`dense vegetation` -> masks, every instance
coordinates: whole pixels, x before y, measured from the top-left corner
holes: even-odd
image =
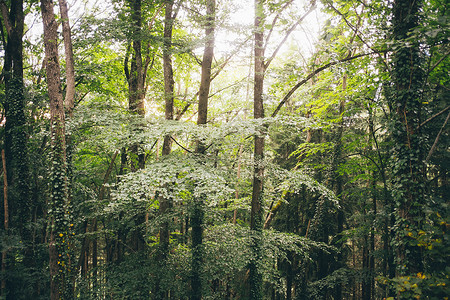
[[[449,294],[449,183],[450,53],[449,2],[442,0],[324,0],[320,1],[274,0],[239,1],[229,0],[118,0],[70,4],[63,0],[0,0],[1,21],[0,66],[2,179],[0,299],[402,299],[446,299]],[[309,24],[318,17],[322,28],[316,32]]]

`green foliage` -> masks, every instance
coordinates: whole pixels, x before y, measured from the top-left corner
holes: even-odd
[[[217,2],[217,47],[212,72],[222,71],[212,83],[208,107],[208,125],[195,125],[197,93],[200,79],[199,54],[204,44],[204,1],[182,2],[175,25],[172,51],[175,85],[175,115],[180,121],[164,121],[164,81],[162,59],[164,2],[142,1],[143,28],[137,36],[131,20],[130,1],[114,1],[106,19],[100,10],[87,11],[72,25],[77,88],[74,116],[66,123],[71,142],[73,185],[67,185],[67,167],[61,154],[61,137],[51,137],[46,85],[42,71],[43,49],[38,37],[24,39],[25,58],[24,65],[25,86],[12,82],[7,89],[5,69],[0,80],[0,95],[6,123],[1,129],[7,150],[9,194],[12,229],[1,231],[0,249],[7,252],[6,286],[13,299],[48,299],[48,240],[52,230],[56,236],[61,277],[76,273],[76,296],[81,299],[156,299],[155,292],[169,293],[172,299],[188,299],[191,287],[193,211],[201,205],[204,212],[201,279],[204,299],[249,299],[249,261],[261,271],[263,299],[393,299],[441,299],[447,296],[448,268],[448,125],[443,127],[448,113],[448,5],[442,0],[427,1],[410,20],[421,20],[410,29],[393,17],[393,5],[382,1],[321,1],[328,19],[309,58],[301,46],[291,40],[266,71],[264,103],[267,116],[299,81],[326,64],[333,64],[312,77],[291,96],[278,116],[251,119],[252,54],[251,28],[240,15],[237,22],[233,12],[246,3],[228,0]],[[146,80],[146,116],[128,113],[128,85],[124,70],[126,61],[131,64],[130,40],[142,40],[143,61],[149,64]],[[305,10],[294,1],[267,1],[265,29],[277,41]],[[268,228],[256,233],[249,231],[254,165],[264,166],[264,216]],[[161,225],[168,224],[170,240],[164,269],[159,259]],[[265,160],[254,161],[253,136],[265,137]],[[132,145],[139,145],[138,154],[145,159],[145,168],[134,170]],[[165,136],[172,136],[172,154],[161,156],[162,143]],[[168,199],[171,206],[162,214],[159,200]],[[252,255],[253,240],[261,241],[256,257]],[[350,56],[369,54],[343,63],[335,63]],[[198,142],[206,146],[204,153],[195,153]],[[268,44],[265,55],[269,57],[276,44]],[[70,259],[74,270],[65,269]],[[422,270],[414,270],[414,261]]]

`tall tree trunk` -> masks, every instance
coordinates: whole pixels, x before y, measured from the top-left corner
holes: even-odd
[[[250,300],[262,299],[262,276],[261,271],[258,265],[262,259],[263,227],[263,189],[264,167],[264,146],[265,142],[264,135],[264,129],[260,129],[257,135],[255,135],[254,154],[254,169],[252,193],[250,229],[251,231],[251,246],[252,258],[249,264],[249,268]],[[264,46],[263,41],[264,9],[262,0],[255,0],[255,13],[254,32],[255,44],[254,53],[255,57],[254,90],[254,119],[264,118],[263,89],[265,67],[264,66]]]
[[[58,57],[57,30],[58,26],[53,11],[53,2],[50,0],[41,0],[41,10],[44,28],[44,41],[46,60],[46,73],[49,99],[50,103],[51,141],[51,158],[50,181],[51,181],[50,200],[48,204],[48,214],[50,222],[49,260],[51,281],[50,294],[51,299],[57,299],[64,298],[68,299],[72,297],[72,290],[70,278],[71,268],[71,258],[69,254],[68,247],[72,229],[66,222],[69,213],[67,210],[67,184],[66,148],[65,131],[65,121],[64,106],[61,86],[59,61]]]
[[[198,116],[197,125],[201,126],[207,123],[208,100],[209,96],[211,77],[211,69],[214,52],[215,14],[215,0],[206,0],[206,7],[205,34],[205,46],[202,63],[202,72],[199,93]],[[201,300],[202,296],[203,253],[204,200],[207,195],[202,195],[194,201],[194,205],[191,218],[192,234],[191,288],[192,288],[191,300]],[[197,144],[196,152],[202,154],[205,149],[205,145],[199,141]]]
[[[11,1],[9,8],[4,0],[0,2],[2,25],[6,30],[6,39],[2,39],[4,43],[4,63],[3,70],[6,98],[3,103],[6,117],[5,130],[5,140],[4,144],[5,150],[6,168],[8,176],[9,227],[16,229],[24,246],[21,254],[24,258],[22,262],[25,268],[33,268],[36,262],[34,258],[33,239],[31,231],[27,225],[32,221],[32,214],[35,204],[31,199],[31,192],[28,148],[27,143],[27,122],[25,112],[25,101],[23,73],[23,48],[24,16],[23,0]],[[13,299],[18,291],[7,287],[9,295]],[[21,276],[19,286],[28,284],[25,276]],[[15,259],[10,266],[14,268],[13,264],[19,264]],[[33,293],[25,297],[37,297]],[[10,265],[5,265],[8,271]],[[10,272],[6,271],[7,278]]]
[[[131,16],[133,29],[132,46],[132,58],[128,84],[129,82],[129,89],[128,93],[129,99],[129,107],[130,111],[144,117],[145,113],[144,99],[145,97],[145,86],[144,69],[142,55],[142,0],[130,0]],[[131,171],[134,171],[145,168],[145,153],[140,153],[142,148],[139,143],[135,143],[130,148],[130,167]],[[142,232],[136,228],[135,228],[132,235],[132,244],[135,251],[142,250],[145,244]],[[145,218],[141,213],[136,218],[135,222],[138,224],[142,224]]]
[[[174,83],[172,61],[172,34],[174,18],[173,17],[173,1],[169,0],[166,3],[164,27],[164,44],[163,57],[164,79],[165,101],[165,120],[173,120],[174,108]],[[167,221],[163,223],[163,227],[160,233],[160,243],[162,252],[167,255],[169,243],[169,234],[168,223]],[[171,137],[168,135],[164,137],[162,153],[163,157],[169,155],[171,151],[172,141]],[[164,214],[170,207],[170,200],[161,198],[161,214]]]
[[[66,0],[58,0],[62,22],[63,39],[64,43],[66,74],[66,86],[64,103],[64,107],[67,117],[71,118],[73,115],[75,95],[75,80],[74,59],[72,43],[71,31]],[[72,199],[73,172],[72,165],[72,157],[73,149],[72,140],[69,133],[66,137],[66,163],[67,197],[66,210],[72,211],[71,205]],[[71,281],[70,286],[74,285],[74,273],[70,272],[65,280],[69,283]],[[74,247],[67,247],[67,255],[71,257],[75,258]],[[70,224],[74,224],[73,215],[70,214],[65,217]],[[73,267],[75,267],[75,262],[73,262]]]
[[[163,52],[164,87],[165,107],[165,120],[173,120],[174,112],[174,83],[172,61],[172,37],[174,17],[173,9],[174,1],[172,0],[165,0],[165,8]],[[158,252],[159,265],[162,270],[166,270],[166,262],[169,250],[170,234],[169,220],[168,220],[167,216],[172,205],[171,200],[161,196],[159,199],[160,206],[159,213],[163,220],[159,229],[160,241]],[[168,295],[168,291],[162,289],[160,285],[164,272],[160,272],[157,279],[156,286],[156,295],[158,299],[167,299]],[[169,155],[171,151],[172,141],[170,134],[164,137],[163,144],[162,155],[165,156]]]
[[[411,32],[418,27],[422,1],[418,0],[396,0],[393,4],[392,29],[392,36],[397,45],[392,55],[391,92],[387,95],[389,102],[393,124],[391,133],[395,145],[393,149],[396,158],[393,163],[392,177],[393,193],[393,199],[395,204],[396,228],[396,238],[397,274],[402,275],[423,272],[423,263],[420,247],[414,245],[410,235],[422,228],[422,207],[425,205],[423,163],[424,154],[421,142],[420,124],[422,102],[421,97],[424,74],[419,41],[406,42]]]
[[[145,115],[145,108],[144,104],[145,92],[145,67],[143,66],[142,53],[142,5],[141,0],[129,0],[131,9],[131,15],[133,30],[132,35],[132,53],[130,69],[128,71],[128,61],[125,62],[125,71],[128,83],[128,89],[129,110],[134,113],[143,116]],[[146,166],[144,161],[145,157],[143,153],[139,153],[139,144],[135,144],[130,147],[130,166],[132,171],[136,171],[138,169],[142,169]]]

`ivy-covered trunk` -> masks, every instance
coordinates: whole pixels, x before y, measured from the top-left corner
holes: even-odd
[[[425,191],[423,169],[423,142],[420,127],[422,103],[421,95],[424,76],[420,46],[418,39],[414,37],[414,31],[418,26],[422,1],[412,0],[398,0],[393,3],[392,26],[392,36],[395,46],[392,58],[391,84],[388,96],[392,124],[390,130],[394,144],[393,148],[392,183],[396,222],[395,226],[396,232],[395,247],[396,251],[397,275],[401,276],[424,271],[421,251],[412,237],[423,225],[423,214],[422,210],[425,203]]]
[[[23,45],[24,17],[23,0],[11,1],[9,8],[3,0],[0,4],[2,23],[6,30],[6,36],[2,38],[4,50],[4,63],[2,73],[4,79],[6,99],[3,103],[6,118],[5,127],[5,153],[6,173],[4,185],[9,187],[5,200],[9,201],[9,227],[14,229],[20,236],[23,247],[20,253],[8,255],[5,250],[2,263],[5,268],[8,285],[6,291],[2,286],[2,292],[7,292],[12,298],[22,287],[30,284],[23,275],[11,280],[8,270],[18,268],[18,264],[23,264],[27,271],[35,265],[33,243],[33,239],[30,228],[25,225],[31,222],[34,204],[31,200],[29,158],[27,140],[27,122],[25,112],[25,90],[23,74]],[[24,259],[20,261],[14,258],[23,255]],[[5,216],[8,215],[5,208]],[[9,235],[10,231],[5,233]]]
[[[68,187],[66,157],[65,120],[63,97],[61,86],[59,61],[58,57],[57,30],[58,26],[53,11],[53,2],[50,0],[41,0],[41,10],[44,26],[44,41],[46,60],[46,74],[49,100],[50,104],[51,140],[50,165],[50,199],[48,205],[49,227],[49,244],[50,286],[50,299],[69,299],[73,296],[72,275],[73,271],[71,266],[73,258],[71,254],[70,243],[73,234],[69,216],[70,212],[68,208]]]

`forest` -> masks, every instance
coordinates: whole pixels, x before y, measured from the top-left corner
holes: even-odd
[[[239,299],[243,300],[448,299],[450,279],[449,239],[450,95],[450,6],[445,0],[0,0],[0,151],[0,248],[1,254],[0,299],[134,299]]]

